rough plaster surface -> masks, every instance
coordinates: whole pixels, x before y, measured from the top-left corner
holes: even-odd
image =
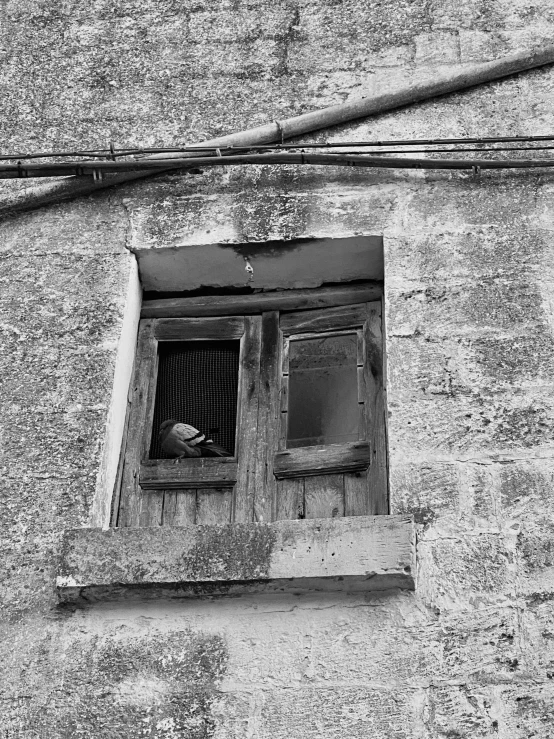
[[[261,739],[319,737],[435,739],[546,739],[552,735],[554,687],[553,339],[554,311],[552,200],[554,183],[550,173],[451,174],[244,168],[187,177],[169,176],[9,220],[0,225],[2,549],[1,731],[6,737],[92,738],[117,737]],[[385,245],[392,511],[413,513],[419,522],[419,578],[416,593],[334,594],[102,605],[75,611],[56,607],[54,574],[62,531],[88,521],[100,463],[133,249],[382,233]],[[0,35],[3,149],[18,151],[115,144],[166,145],[194,141],[328,105],[357,95],[531,47],[553,37],[554,3],[529,0],[334,2],[191,3],[109,0],[55,2],[3,2]],[[340,139],[552,133],[554,72],[551,67],[329,132]],[[6,202],[33,183],[2,183]]]

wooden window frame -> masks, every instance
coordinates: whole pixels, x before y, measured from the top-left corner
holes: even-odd
[[[203,518],[203,523],[268,521],[304,517],[297,499],[301,485],[310,490],[321,476],[368,472],[368,485],[381,492],[369,507],[355,491],[351,496],[346,488],[343,515],[388,514],[382,337],[380,289],[373,286],[344,286],[337,288],[291,291],[279,293],[219,298],[157,301],[143,307],[130,400],[126,441],[122,450],[119,479],[112,508],[112,526],[130,527],[160,525],[163,510],[172,512],[172,525],[190,522],[192,499],[176,491],[196,490],[214,508],[212,518]],[[236,446],[234,457],[186,459],[175,465],[172,460],[149,460],[158,366],[158,344],[164,341],[240,340]],[[359,335],[358,370],[358,399],[362,409],[361,438],[356,442],[285,450],[286,380],[286,346],[293,339],[355,331]],[[221,493],[232,488],[235,494],[225,496]],[[242,309],[243,315],[232,315],[236,308]],[[166,317],[170,311],[181,317]],[[227,315],[213,316],[215,310]],[[189,315],[195,311],[209,315]]]
[[[368,432],[372,424],[371,403],[367,396],[367,390],[371,387],[368,347],[373,338],[368,331],[375,306],[372,302],[321,310],[284,314],[280,322],[280,343],[283,351],[280,366],[281,404],[280,432],[278,449],[274,459],[274,474],[279,479],[367,470],[370,465],[371,456]],[[360,406],[359,440],[347,443],[310,446],[291,449],[286,448],[288,404],[288,350],[291,341],[328,336],[333,336],[356,332],[358,341],[357,371],[358,377],[358,402]]]
[[[135,381],[131,392],[129,420],[119,495],[113,514],[118,526],[155,525],[167,492],[190,489],[222,489],[246,484],[250,463],[251,434],[257,412],[256,377],[259,359],[261,316],[225,316],[216,317],[144,319],[140,324],[136,359]],[[240,340],[236,439],[234,456],[226,458],[201,458],[187,459],[185,463],[174,464],[173,460],[149,460],[158,370],[158,344],[162,342]],[[147,491],[150,499],[148,506],[142,505],[143,491]]]

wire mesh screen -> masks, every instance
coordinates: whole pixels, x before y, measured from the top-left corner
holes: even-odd
[[[159,344],[159,363],[150,456],[151,460],[169,458],[161,449],[158,437],[161,422],[170,419],[191,424],[229,452],[234,455],[235,443],[240,341],[190,341],[186,342],[167,342]]]

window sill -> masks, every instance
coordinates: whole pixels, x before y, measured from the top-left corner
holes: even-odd
[[[277,479],[284,479],[312,475],[331,474],[362,471],[368,469],[370,462],[370,448],[368,442],[361,441],[343,444],[323,445],[297,448],[284,450],[276,453],[274,461],[274,474]]]
[[[415,529],[411,515],[394,515],[259,523],[170,527],[71,530],[66,532],[57,583],[60,601],[75,603],[117,598],[192,597],[260,592],[301,592],[309,590],[357,590],[414,589],[415,569]]]
[[[175,463],[171,460],[149,460],[140,465],[140,485],[145,490],[171,490],[233,487],[237,480],[237,459],[233,457],[215,458],[204,457],[200,458],[188,458]]]

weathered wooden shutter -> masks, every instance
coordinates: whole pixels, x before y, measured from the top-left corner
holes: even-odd
[[[131,405],[127,438],[123,459],[120,490],[114,508],[113,525],[126,527],[230,522],[234,520],[251,520],[254,480],[261,331],[261,316],[242,317],[163,319],[146,319],[141,322],[133,383],[130,400]],[[162,342],[227,342],[240,340],[237,413],[236,456],[227,458],[209,458],[187,459],[176,464],[171,460],[150,458],[153,437],[158,431],[153,427],[159,356],[158,345]]]
[[[268,310],[257,315],[192,318],[162,318],[141,320],[133,383],[131,388],[128,429],[113,508],[112,525],[127,527],[261,521],[304,518],[321,518],[388,513],[381,305],[380,301],[335,307],[289,311]],[[240,342],[236,424],[235,456],[227,458],[192,458],[174,464],[172,460],[154,458],[160,453],[155,441],[161,416],[159,410],[154,424],[160,346],[209,342],[211,347],[228,346],[232,341]],[[291,445],[287,440],[291,343],[319,341],[327,336],[340,347],[344,336],[354,365],[347,375],[356,387],[359,420],[355,439],[350,430],[344,443],[295,440]]]
[[[335,308],[282,314],[280,323],[281,339],[283,347],[280,377],[281,395],[279,446],[274,459],[274,472],[278,479],[277,490],[277,518],[324,518],[388,513],[382,334],[381,327],[381,302],[374,302]],[[319,337],[338,337],[344,334],[356,337],[358,346],[357,367],[357,392],[360,414],[357,439],[344,442],[287,448],[287,425],[290,412],[289,374],[289,356],[291,343],[295,338],[308,340]]]

